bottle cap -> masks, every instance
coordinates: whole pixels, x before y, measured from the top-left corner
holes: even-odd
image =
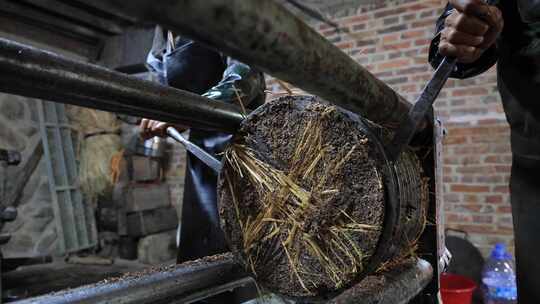
[[[506,251],[506,247],[505,244],[501,243],[497,243],[499,244],[496,244],[491,253],[491,257],[492,259],[501,260],[506,259],[506,258],[508,255]]]

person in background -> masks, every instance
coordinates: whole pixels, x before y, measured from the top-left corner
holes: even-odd
[[[540,263],[537,258],[540,251],[540,208],[540,102],[536,99],[540,94],[540,0],[502,0],[490,6],[481,0],[450,0],[437,24],[437,30],[430,49],[429,60],[435,68],[445,56],[457,57],[459,63],[452,76],[456,78],[466,78],[475,76],[487,70],[497,62],[498,85],[507,119],[511,129],[511,145],[513,161],[510,181],[512,212],[514,225],[518,296],[519,303],[540,303]]]
[[[165,85],[202,95],[217,102],[242,103],[244,107],[254,109],[265,102],[265,81],[262,73],[240,62],[226,56],[197,42],[173,34],[158,27],[156,30],[153,47],[148,56],[147,62],[151,70],[156,73],[160,82]],[[228,251],[224,236],[219,224],[216,193],[217,179],[216,173],[195,157],[188,153],[182,210],[178,256],[178,263]],[[231,139],[231,134],[190,128],[188,139],[218,159]],[[156,136],[165,136],[169,124],[144,118],[140,124],[141,136],[146,139]],[[185,130],[184,126],[174,126],[180,131]]]

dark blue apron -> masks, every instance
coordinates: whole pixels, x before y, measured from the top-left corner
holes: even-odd
[[[188,152],[180,230],[180,235],[178,257],[178,263],[224,252],[228,249],[219,223],[216,192],[217,178],[216,173]],[[154,52],[149,54],[148,63],[161,77],[160,81],[169,86],[199,94],[203,94],[219,83],[226,68],[226,58],[219,53],[191,40],[181,39],[175,42],[175,49],[165,51],[161,60],[155,57]],[[217,158],[220,158],[232,135],[223,133],[195,129],[190,130],[189,140]]]

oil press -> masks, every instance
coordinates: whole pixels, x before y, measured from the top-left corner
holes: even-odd
[[[206,44],[304,90],[319,98],[293,96],[281,103],[302,111],[317,104],[336,109],[335,119],[349,121],[369,145],[370,157],[377,159],[383,196],[380,231],[364,268],[355,275],[355,279],[341,285],[322,300],[338,303],[356,303],[360,300],[387,303],[407,303],[414,298],[417,303],[437,303],[438,275],[442,268],[443,247],[441,212],[441,127],[432,114],[426,116],[426,122],[411,146],[396,161],[387,155],[393,132],[393,128],[406,119],[411,105],[404,99],[302,21],[273,0],[212,0],[200,1],[192,0],[155,2],[147,0],[111,1],[99,0],[100,4],[142,23],[154,23]],[[141,116],[203,129],[227,131],[238,134],[246,134],[250,122],[272,112],[267,104],[245,118],[239,106],[212,102],[203,97],[132,77],[94,65],[74,61],[37,49],[0,38],[0,90],[4,92],[136,116]],[[36,299],[48,303],[96,303],[113,300],[117,303],[187,303],[250,283],[245,260],[242,266],[242,249],[237,249],[234,258],[229,255],[216,257],[195,265],[189,264],[147,273],[143,276],[94,286],[86,286]],[[398,267],[375,273],[411,244],[412,238],[419,247],[420,257]],[[365,276],[385,277],[383,286],[375,291],[361,285]]]

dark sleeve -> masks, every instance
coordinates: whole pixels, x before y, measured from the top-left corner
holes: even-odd
[[[497,61],[497,53],[496,46],[495,44],[484,52],[482,56],[475,62],[467,64],[462,63],[458,63],[455,71],[451,75],[450,77],[462,79],[476,76],[490,69]],[[444,29],[444,25],[445,19],[453,12],[453,8],[449,3],[436,23],[436,34],[431,43],[429,53],[429,63],[435,68],[437,68],[443,58],[438,52],[441,31]]]
[[[238,104],[239,97],[242,102],[243,106],[253,108],[263,101],[265,93],[265,82],[263,74],[247,65],[233,59],[228,59],[227,67],[220,82],[203,95],[208,98],[225,102]]]

